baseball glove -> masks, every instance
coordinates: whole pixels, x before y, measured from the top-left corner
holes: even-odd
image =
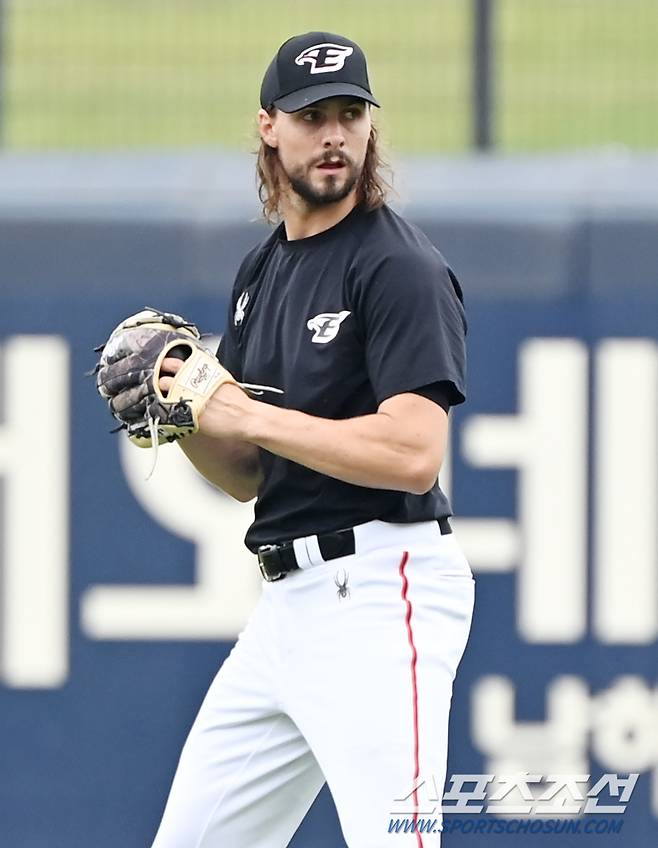
[[[121,322],[113,331],[107,342],[95,350],[102,355],[94,370],[98,392],[107,400],[111,413],[120,423],[116,430],[125,429],[131,441],[138,446],[147,448],[178,440],[197,431],[199,427],[199,418],[212,394],[224,383],[231,383],[257,393],[267,390],[280,391],[266,387],[239,383],[201,343],[201,334],[194,324],[177,315],[150,308],[145,309]],[[180,358],[184,363],[173,379],[173,384],[165,396],[159,386],[163,362],[166,357]]]

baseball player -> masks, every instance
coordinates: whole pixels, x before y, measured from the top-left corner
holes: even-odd
[[[411,817],[423,809],[423,786],[444,786],[449,711],[453,680],[468,638],[474,597],[473,576],[449,524],[450,506],[437,481],[448,436],[449,408],[465,400],[465,316],[459,283],[429,239],[387,206],[371,110],[379,105],[370,88],[364,54],[356,42],[332,33],[312,32],[286,40],[266,70],[260,96],[258,173],[265,216],[280,221],[266,240],[247,255],[238,272],[218,359],[238,382],[276,387],[281,391],[254,397],[230,381],[216,389],[200,418],[200,431],[179,442],[189,459],[208,480],[242,502],[257,499],[245,544],[257,555],[264,586],[257,608],[210,688],[183,749],[154,848],[280,848],[287,845],[325,781],[332,793],[349,848],[377,848],[389,842],[388,827],[396,799],[405,798]],[[439,846],[439,823],[430,833],[397,833],[395,846]],[[167,357],[159,386],[164,394],[182,363]]]

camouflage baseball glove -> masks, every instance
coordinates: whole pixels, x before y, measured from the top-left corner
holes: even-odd
[[[239,383],[201,343],[201,334],[194,324],[177,315],[150,308],[145,309],[121,322],[113,331],[107,342],[96,349],[102,355],[94,370],[98,392],[107,400],[112,415],[120,422],[117,430],[125,429],[131,441],[140,447],[150,447],[178,440],[197,431],[199,427],[199,418],[211,396],[222,383],[232,383],[259,394],[270,388]],[[173,384],[165,396],[159,385],[163,362],[166,357],[180,358],[184,364],[173,378]]]

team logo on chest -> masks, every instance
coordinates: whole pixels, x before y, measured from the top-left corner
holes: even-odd
[[[246,290],[240,296],[236,304],[236,307],[234,315],[234,325],[237,326],[241,324],[245,316],[245,310],[249,300],[249,294]]]
[[[306,63],[310,65],[310,73],[313,74],[336,72],[344,67],[345,61],[353,52],[353,48],[348,46],[329,43],[321,43],[307,48],[295,58],[295,64],[301,67]]]
[[[319,314],[307,321],[307,328],[315,333],[310,341],[317,344],[325,344],[334,339],[336,336],[344,319],[352,313],[349,311],[342,311],[337,313],[332,313],[328,312]]]

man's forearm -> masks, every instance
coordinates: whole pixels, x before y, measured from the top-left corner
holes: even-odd
[[[239,500],[249,500],[256,495],[263,478],[258,459],[258,447],[325,475],[359,486],[421,494],[428,491],[436,481],[447,443],[448,415],[440,406],[414,393],[396,395],[384,401],[376,413],[340,420],[321,418],[295,410],[277,407],[251,398],[237,386],[226,384],[218,389],[209,400],[200,418],[201,432],[183,441],[182,447],[197,469],[209,480]]]
[[[420,494],[429,490],[435,482],[443,454],[442,435],[437,431],[436,448],[428,452],[423,445],[422,426],[415,427],[411,420],[405,427],[401,427],[394,417],[381,411],[374,414],[343,420],[323,419],[294,410],[282,409],[263,403],[255,403],[244,424],[244,432],[246,440],[278,455],[329,476],[360,486],[411,492]],[[421,405],[429,402],[418,398]],[[419,406],[419,415],[424,414]]]
[[[179,445],[193,465],[207,480],[239,501],[246,502],[256,497],[262,478],[258,450],[255,445],[232,438],[219,439],[197,433],[180,441]]]

